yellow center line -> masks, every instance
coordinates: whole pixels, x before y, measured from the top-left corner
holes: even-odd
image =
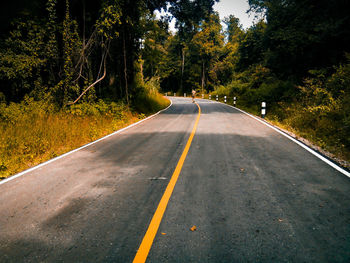
[[[133,263],[144,263],[146,260],[152,245],[160,224],[168,203],[173,191],[179,176],[190,147],[197,128],[198,124],[200,118],[201,110],[200,106],[196,103],[198,110],[198,115],[195,123],[191,133],[184,150],[178,162],[174,172],[164,193],[155,212],[145,235],[139,248],[133,261]]]

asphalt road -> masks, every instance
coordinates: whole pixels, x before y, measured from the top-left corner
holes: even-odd
[[[149,254],[146,262],[350,262],[350,179],[337,171],[282,135],[244,114],[226,105],[198,99],[202,112],[195,136]],[[132,262],[187,142],[198,114],[198,107],[188,99],[174,98],[172,107],[155,117],[127,130],[42,167],[4,184],[0,185],[0,262]],[[190,231],[191,226],[196,226],[196,231]]]

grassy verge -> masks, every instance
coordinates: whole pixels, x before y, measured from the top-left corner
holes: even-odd
[[[102,100],[94,104],[82,103],[65,110],[57,110],[51,105],[44,102],[38,102],[28,98],[19,104],[11,103],[10,105],[0,104],[0,179],[3,179],[16,173],[29,168],[57,156],[95,140],[133,123],[169,105],[169,101],[159,95],[152,96],[147,93],[148,99],[149,107],[145,102],[144,107],[148,109],[143,112],[132,110],[121,102],[117,103],[113,102],[107,103]]]
[[[341,131],[341,123],[337,123],[335,119],[328,116],[322,116],[318,114],[313,114],[305,110],[301,105],[295,104],[284,104],[283,107],[273,107],[267,110],[267,114],[265,118],[268,122],[290,133],[295,137],[324,154],[328,157],[336,161],[346,168],[350,168],[350,149],[344,144],[342,142],[344,135]],[[237,106],[241,109],[252,114],[260,117],[260,110],[258,106],[251,107],[245,106]]]
[[[159,78],[154,77],[146,81],[141,80],[139,76],[138,82],[138,86],[140,87],[134,100],[134,109],[139,112],[147,114],[154,112],[156,112],[169,106],[170,102],[169,100],[164,98],[158,91],[160,90]]]
[[[296,81],[279,79],[265,68],[258,65],[252,67],[241,73],[236,73],[231,83],[224,86],[217,86],[212,94],[212,98],[217,95],[222,98],[225,95],[231,97],[230,102],[232,102],[232,97],[237,95],[237,106],[249,112],[259,116],[261,108],[261,102],[267,102],[267,112],[266,119],[276,125],[292,133],[297,137],[304,138],[321,151],[325,150],[325,154],[341,163],[344,167],[349,167],[350,155],[350,57],[349,61],[343,64],[336,66],[332,69],[328,69],[310,70],[307,77],[301,83]]]
[[[316,113],[306,109],[298,104],[285,104],[283,108],[276,107],[276,109],[271,109],[271,113],[267,115],[267,120],[273,124],[294,134],[297,138],[301,138],[305,139],[315,146],[317,146],[319,151],[320,151],[329,157],[337,161],[345,167],[350,168],[350,149],[347,142],[349,138],[348,127],[344,125],[343,121],[338,118],[335,112],[321,114],[316,112]]]
[[[350,138],[349,127],[349,122],[344,121],[343,110],[338,110],[340,107],[328,111],[322,108],[322,112],[313,110],[314,108],[306,107],[297,101],[286,103],[269,103],[267,106],[267,113],[265,120],[285,131],[295,138],[300,140],[311,147],[337,162],[344,167],[350,169],[350,148],[347,142]],[[253,115],[261,117],[261,103],[257,102],[251,104],[251,98],[246,99],[244,96],[238,97],[236,108],[237,107]],[[218,93],[220,102],[224,102],[224,94],[230,94],[228,89],[221,92],[215,92],[211,93],[211,100],[215,101]],[[227,104],[233,105],[233,97],[232,95],[227,98]],[[205,98],[209,99],[209,94],[205,94]]]

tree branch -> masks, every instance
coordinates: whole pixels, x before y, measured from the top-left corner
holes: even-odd
[[[109,47],[110,41],[108,41],[107,47],[102,57],[101,63],[101,67],[103,62],[104,70],[104,72],[102,76],[102,77],[99,78],[100,73],[98,74],[97,79],[97,80],[86,88],[79,96],[76,100],[70,103],[68,103],[68,105],[72,105],[76,103],[87,91],[93,87],[98,83],[104,79],[106,75],[106,60],[109,49]]]

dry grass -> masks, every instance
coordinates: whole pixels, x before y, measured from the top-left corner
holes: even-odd
[[[98,118],[95,116],[86,116],[82,117],[71,114],[59,113],[54,113],[46,114],[35,119],[32,123],[28,122],[18,122],[13,125],[0,125],[0,136],[0,177],[5,178],[18,172],[26,169],[88,143],[139,120],[139,118],[130,112],[125,112],[126,118],[122,120],[117,120],[109,116],[101,116]]]
[[[284,111],[283,117],[281,117],[281,113],[277,110],[270,109],[267,114],[266,120],[272,124],[280,128],[288,133],[292,136],[318,151],[342,165],[343,167],[350,168],[350,149],[341,142],[342,136],[341,132],[337,132],[339,124],[335,122],[335,120],[323,118],[320,122],[315,116],[310,117],[310,114],[301,108],[298,111],[298,105],[292,105],[295,107],[287,107]],[[250,107],[252,108],[242,106],[240,108],[252,114],[261,117],[256,107]],[[309,124],[315,125],[313,127]]]
[[[4,105],[0,105],[0,178],[5,178],[81,146],[104,136],[133,123],[145,117],[145,114],[133,112],[125,105],[113,103],[107,104],[101,101],[95,105],[87,104],[78,106],[67,111],[55,111],[52,106],[30,100],[18,104]]]

